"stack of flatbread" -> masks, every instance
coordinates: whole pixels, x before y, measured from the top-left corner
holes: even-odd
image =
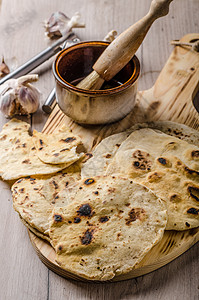
[[[83,144],[79,137],[73,134],[68,128],[64,127],[52,135],[45,134],[33,131],[33,135],[28,134],[29,126],[25,123],[14,119],[5,125],[0,135],[0,174],[3,180],[18,180],[12,185],[13,204],[23,223],[33,232],[40,237],[50,242],[56,253],[56,261],[64,269],[83,278],[94,280],[109,280],[116,276],[130,272],[157,243],[161,241],[165,230],[185,230],[199,226],[199,133],[187,126],[170,122],[157,122],[137,125],[124,132],[107,137],[99,143],[89,156],[89,160],[84,160]]]
[[[69,127],[64,126],[52,134],[48,135],[34,130],[32,134],[30,132],[30,125],[25,122],[15,119],[13,119],[5,124],[0,135],[0,175],[3,180],[12,181],[18,179],[12,189],[14,201],[13,203],[14,207],[18,212],[23,223],[37,235],[45,239],[49,240],[48,225],[48,217],[52,209],[53,205],[64,204],[62,200],[58,199],[57,193],[67,186],[68,190],[73,183],[80,179],[80,162],[85,155],[83,151],[85,150],[81,140],[78,136],[73,134]]]
[[[76,161],[83,157],[84,154],[80,151],[82,147],[82,143],[79,137],[73,135],[73,134],[68,127],[64,126],[55,133],[48,135],[40,133],[35,130],[33,131],[33,135],[30,135],[30,125],[17,119],[13,119],[6,124],[5,124],[1,133],[0,134],[0,175],[3,180],[14,180],[23,177],[33,175],[43,175],[52,174],[64,169]]]

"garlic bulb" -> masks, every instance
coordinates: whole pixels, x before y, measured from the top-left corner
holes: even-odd
[[[60,12],[56,12],[52,14],[50,18],[45,24],[46,35],[50,38],[54,38],[63,36],[67,34],[72,28],[76,28],[85,27],[85,25],[81,23],[79,23],[80,15],[77,11],[75,14],[71,19],[67,17],[64,13]]]
[[[11,79],[5,82],[0,88],[0,109],[7,117],[11,117],[17,114],[22,115],[28,115],[35,112],[39,106],[39,99],[41,94],[39,90],[29,82],[38,81],[38,75],[33,74],[29,75],[23,76],[17,79]]]

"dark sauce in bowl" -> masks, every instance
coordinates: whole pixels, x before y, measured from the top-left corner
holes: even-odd
[[[109,81],[105,81],[102,86],[101,89],[104,90],[114,88],[119,86],[122,85],[122,82],[118,81],[119,80],[112,78],[114,79],[112,79]],[[82,81],[85,77],[81,77],[81,78],[76,79],[69,83],[75,86]]]

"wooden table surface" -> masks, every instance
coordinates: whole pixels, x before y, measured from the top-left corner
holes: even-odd
[[[0,231],[0,300],[43,300],[66,299],[70,300],[77,299],[163,299],[198,299],[199,295],[199,249],[198,244],[166,266],[150,274],[134,279],[123,282],[99,284],[83,283],[64,279],[50,271],[40,261],[31,245],[26,229],[19,219],[18,214],[13,210],[10,190],[7,184],[0,181],[1,202],[0,217],[1,222]],[[52,12],[61,11],[70,17],[78,10],[81,14],[81,21],[86,23],[86,28],[74,30],[82,40],[101,40],[110,30],[114,29],[121,32],[147,13],[151,0],[97,0],[69,0],[65,1],[57,0],[0,0],[0,56],[4,56],[5,60],[19,66],[49,45],[49,41],[44,35],[43,21],[48,19]],[[170,40],[179,39],[188,33],[199,31],[199,0],[175,0],[171,3],[169,15],[156,21],[153,25],[144,42],[137,53],[141,66],[141,75],[139,81],[139,90],[149,89],[154,83],[158,75],[168,58],[173,48],[170,44]],[[43,95],[41,105],[54,85],[54,81],[51,70],[52,59],[34,71],[41,76],[37,84]],[[41,109],[28,120],[37,131],[42,129],[48,117]],[[0,113],[0,129],[8,120]]]

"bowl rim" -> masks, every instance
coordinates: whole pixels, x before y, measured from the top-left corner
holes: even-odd
[[[84,41],[86,42],[81,42],[71,46],[59,52],[55,59],[52,66],[53,74],[55,78],[56,81],[64,88],[77,93],[89,95],[93,95],[97,96],[98,95],[115,94],[119,92],[121,92],[129,87],[134,83],[135,83],[138,78],[140,74],[140,64],[139,60],[135,54],[132,59],[129,61],[132,61],[134,66],[134,70],[130,78],[124,83],[116,87],[108,89],[100,90],[87,90],[79,88],[78,87],[71,84],[65,80],[63,78],[60,74],[58,70],[58,67],[59,63],[64,56],[75,49],[84,48],[90,46],[90,47],[95,46],[107,46],[111,43],[103,41],[102,41]]]

